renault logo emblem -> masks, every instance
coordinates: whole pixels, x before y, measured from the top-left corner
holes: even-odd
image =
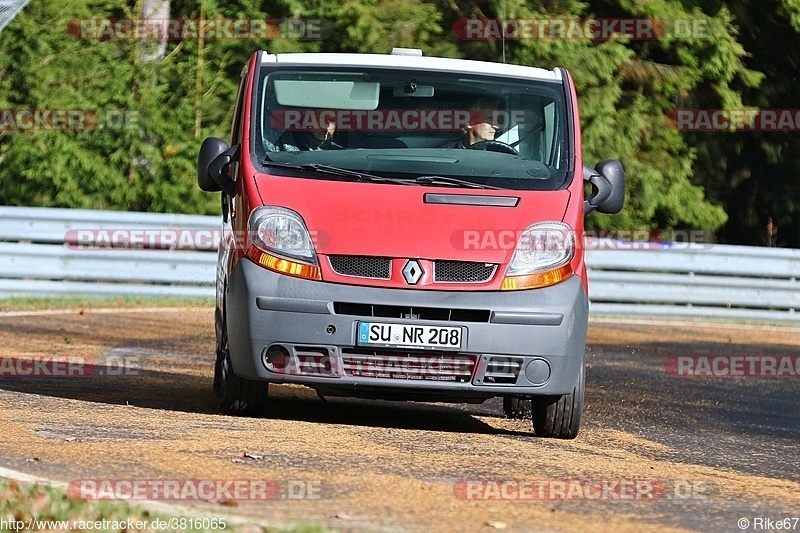
[[[424,273],[418,261],[412,259],[407,262],[402,271],[402,274],[407,284],[411,285],[415,285],[420,279]]]

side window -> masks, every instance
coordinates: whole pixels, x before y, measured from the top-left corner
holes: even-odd
[[[556,119],[557,119],[555,102],[545,105],[544,112],[545,127],[544,132],[544,140],[545,144],[544,149],[543,160],[549,165],[559,169],[560,158],[556,151],[561,147],[555,147],[557,128]]]
[[[244,108],[244,94],[247,77],[247,66],[242,73],[240,84],[234,110],[231,129],[231,138],[230,147],[240,143],[243,135],[242,129],[243,125],[242,115]],[[231,200],[224,192],[221,195],[221,204],[223,221],[228,222],[228,216],[232,209]],[[238,161],[231,162],[231,177],[237,182],[240,166]]]
[[[231,134],[231,146],[238,144],[241,140],[243,132],[241,130],[243,121],[242,119],[242,115],[244,107],[244,93],[247,77],[247,70],[246,66],[242,73],[242,74],[236,101],[232,123]]]

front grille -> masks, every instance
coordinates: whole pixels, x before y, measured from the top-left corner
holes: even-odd
[[[440,308],[384,305],[344,302],[334,302],[334,313],[342,315],[349,315],[365,317],[411,319],[460,322],[488,322],[491,314],[490,310],[470,309]]]
[[[332,374],[332,364],[330,356],[327,349],[323,347],[312,347],[298,346],[293,349],[297,362],[297,373],[301,375],[320,375],[327,376]]]
[[[443,260],[436,260],[434,264],[433,272],[434,282],[443,283],[482,283],[491,280],[497,268],[496,264],[478,262]],[[382,257],[339,255],[332,255],[328,257],[332,270],[340,275],[355,277],[391,280],[391,259]]]
[[[519,375],[523,361],[524,359],[508,357],[489,357],[484,375],[484,384],[515,384]]]
[[[489,263],[461,261],[441,260],[437,260],[434,264],[434,282],[457,283],[479,283],[489,281],[494,275],[497,265]]]
[[[390,279],[391,275],[391,260],[388,258],[365,256],[333,255],[328,257],[332,269],[338,274],[346,276],[360,277],[378,279]]]
[[[413,354],[404,352],[376,351],[365,349],[343,349],[341,353],[344,376],[359,378],[386,379],[397,379],[421,381],[442,381],[462,383],[469,382],[472,376],[476,362],[476,356],[446,353],[439,353]]]

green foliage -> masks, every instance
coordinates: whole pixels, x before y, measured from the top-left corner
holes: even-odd
[[[708,193],[719,201],[732,218],[718,233],[722,242],[800,247],[800,157],[800,135],[795,131],[736,132],[716,135],[700,134],[689,136],[688,141],[698,147],[698,159],[695,165],[695,180],[704,184]],[[800,98],[800,49],[797,45],[800,35],[800,0],[735,0],[726,3],[738,27],[737,39],[748,53],[748,63],[764,74],[761,84],[750,83],[744,79],[734,82],[731,88],[737,91],[746,105],[766,109],[797,109]],[[714,107],[715,102],[703,94],[690,96],[686,107]],[[772,238],[766,237],[769,220],[778,231]]]
[[[66,33],[70,19],[114,16],[110,4],[53,0],[46,2],[33,2],[0,34],[2,85],[0,89],[0,109],[85,111],[82,122],[91,124],[95,115],[119,118],[125,122],[110,124],[111,129],[72,131],[37,130],[7,132],[0,140],[0,158],[3,168],[0,196],[4,204],[129,209],[134,210],[215,212],[217,202],[199,192],[192,181],[194,142],[186,127],[192,116],[192,100],[174,96],[191,90],[173,70],[179,63],[175,57],[160,63],[139,62],[139,42],[80,40]]]
[[[64,491],[49,486],[21,484],[14,481],[0,480],[0,514],[3,518],[1,532],[19,531],[21,526],[29,521],[43,521],[42,529],[60,527],[52,522],[66,521],[71,527],[73,521],[78,523],[99,522],[106,520],[110,526],[113,522],[120,524],[143,522],[151,523],[155,520],[167,520],[171,517],[152,514],[143,508],[132,506],[125,502],[111,501],[88,502],[84,500],[70,499]],[[21,524],[9,523],[12,520]]]
[[[73,530],[73,526],[80,527],[82,531],[128,531],[127,526],[129,522],[134,525],[148,525],[143,530],[200,532],[225,530],[234,533],[241,531],[273,533],[323,533],[329,530],[324,525],[309,522],[304,522],[263,526],[252,524],[243,525],[237,520],[224,515],[217,518],[216,524],[225,523],[225,528],[202,528],[211,522],[193,511],[189,516],[167,515],[162,512],[155,513],[143,506],[131,505],[126,501],[112,500],[89,501],[70,498],[64,490],[41,484],[25,484],[2,479],[0,483],[0,516],[4,519],[0,523],[0,533],[17,532],[26,529],[29,522],[34,526],[30,530]],[[169,528],[170,523],[187,526],[182,528]]]
[[[506,56],[510,62],[549,68],[562,65],[572,73],[578,94],[583,137],[583,157],[590,165],[602,159],[615,158],[622,160],[628,178],[628,204],[621,214],[611,217],[598,214],[589,215],[588,227],[617,228],[665,228],[686,227],[715,230],[725,223],[727,217],[722,208],[706,199],[702,187],[693,182],[693,163],[697,155],[681,133],[671,128],[665,118],[683,96],[699,90],[714,91],[732,108],[741,107],[741,101],[729,85],[735,79],[757,84],[761,77],[743,64],[744,50],[735,39],[736,29],[731,25],[729,12],[705,13],[673,0],[646,2],[619,0],[608,2],[587,2],[567,1],[554,4],[507,0],[504,15],[499,4],[480,2],[459,5],[459,11],[451,14],[452,20],[462,17],[503,17],[521,19],[647,18],[658,21],[694,19],[702,21],[715,30],[706,38],[684,39],[667,38],[650,41],[630,41],[621,37],[600,42],[584,39],[536,39],[506,41]],[[461,42],[460,47],[465,55],[495,61],[501,54],[501,43]]]
[[[336,0],[331,2],[309,2],[313,7],[308,14],[335,21],[335,32],[324,42],[322,51],[336,52],[389,53],[393,47],[424,48],[429,55],[450,57],[457,53],[455,46],[443,39],[446,29],[441,26],[441,14],[434,5],[416,0],[364,0],[357,2]]]

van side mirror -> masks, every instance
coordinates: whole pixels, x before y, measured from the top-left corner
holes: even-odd
[[[198,157],[197,181],[201,190],[209,192],[223,191],[230,196],[235,196],[235,185],[228,175],[228,166],[238,154],[239,146],[229,147],[227,143],[220,138],[210,137],[204,140],[201,146]]]
[[[593,192],[584,202],[584,211],[586,215],[595,210],[601,213],[610,214],[615,214],[620,212],[624,204],[625,196],[625,176],[622,164],[616,160],[604,160],[597,164],[594,169],[586,164],[583,165],[583,179],[592,185]]]

